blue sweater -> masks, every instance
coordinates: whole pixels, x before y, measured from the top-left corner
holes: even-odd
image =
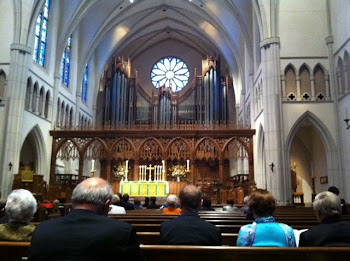
[[[276,222],[273,216],[256,219],[252,224],[242,226],[240,230],[237,241],[237,246],[246,246],[269,247],[295,247],[296,245],[293,229],[289,226],[285,224]]]

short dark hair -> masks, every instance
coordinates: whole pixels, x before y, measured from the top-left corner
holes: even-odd
[[[203,198],[202,206],[205,207],[209,207],[207,208],[211,207],[211,199],[208,197],[203,197]]]
[[[226,201],[226,203],[230,205],[234,205],[234,199],[232,198],[228,198]]]
[[[254,214],[259,217],[263,217],[272,216],[276,208],[276,203],[275,199],[271,193],[269,191],[261,189],[258,189],[252,193],[249,198],[248,203],[249,210]]]
[[[339,189],[337,187],[333,186],[332,186],[328,188],[328,191],[333,193],[337,195],[339,195]]]
[[[124,202],[128,202],[129,198],[129,196],[126,192],[124,195],[123,193],[122,199]]]
[[[198,211],[199,206],[200,208],[200,204],[202,197],[202,196],[201,192],[199,188],[193,185],[186,185],[180,192],[179,197],[181,204],[182,209],[193,211]]]

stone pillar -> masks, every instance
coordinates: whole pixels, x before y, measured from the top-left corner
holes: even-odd
[[[280,68],[280,42],[278,37],[265,38],[261,43],[262,55],[263,96],[263,106],[264,130],[266,159],[267,165],[274,165],[273,172],[271,168],[266,168],[267,188],[275,197],[279,201],[285,204],[291,196],[291,187],[290,176],[287,172],[287,168],[285,168],[284,159],[285,152],[282,146],[283,134],[283,124],[281,120],[283,117],[282,112]],[[299,85],[297,96],[300,97],[300,87]],[[297,77],[297,85],[298,84],[299,77]]]
[[[31,48],[28,46],[20,44],[11,44],[9,76],[5,93],[6,101],[4,126],[3,147],[1,148],[0,159],[1,192],[5,198],[12,190],[13,174],[18,173],[19,169],[20,154],[21,148],[21,140],[24,108],[25,104],[25,96],[27,84],[28,70],[28,59],[31,58]],[[12,165],[11,170],[9,166],[10,162]]]

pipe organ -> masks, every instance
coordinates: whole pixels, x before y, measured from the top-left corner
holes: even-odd
[[[104,111],[103,124],[123,125],[146,124],[166,128],[177,124],[188,123],[195,123],[204,125],[221,124],[227,124],[227,79],[220,77],[220,63],[210,58],[202,61],[202,75],[199,76],[195,75],[192,83],[189,83],[184,92],[182,92],[181,96],[176,93],[172,92],[171,88],[163,86],[155,90],[150,94],[145,92],[142,87],[142,83],[138,83],[137,78],[130,78],[130,61],[124,61],[118,58],[112,67],[112,78],[106,81],[104,91]]]

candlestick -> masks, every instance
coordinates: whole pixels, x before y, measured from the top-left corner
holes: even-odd
[[[92,163],[92,170],[94,170],[95,160],[93,158]]]
[[[126,160],[126,164],[125,173],[125,181],[128,181],[128,160]]]
[[[187,160],[187,171],[189,171],[189,160]]]

